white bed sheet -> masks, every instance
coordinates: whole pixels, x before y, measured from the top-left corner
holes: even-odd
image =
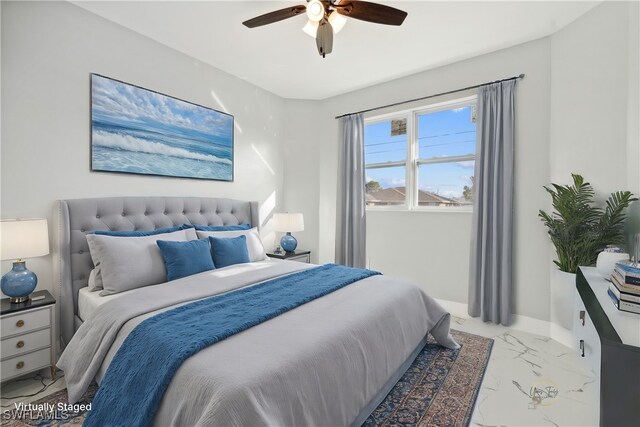
[[[100,291],[90,291],[88,286],[80,289],[78,296],[78,316],[82,321],[86,321],[97,309],[98,307],[107,302],[131,292],[129,291],[111,295],[104,296],[100,296]]]
[[[99,306],[118,297],[130,294],[135,294],[135,289],[115,294],[103,296],[100,295],[100,291],[90,291],[88,286],[79,290],[78,299],[78,309],[77,313],[79,318],[84,322],[96,311]],[[257,262],[257,266],[261,263],[276,263],[283,262],[283,260],[272,258],[267,258],[266,260]],[[230,272],[236,270],[239,266],[238,265],[225,268]]]

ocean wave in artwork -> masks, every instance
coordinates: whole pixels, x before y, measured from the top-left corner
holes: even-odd
[[[232,160],[220,158],[212,155],[194,152],[182,148],[172,147],[162,143],[147,140],[128,135],[103,131],[94,131],[92,142],[94,146],[99,146],[111,149],[122,150],[138,153],[142,153],[151,154],[211,162],[232,165]]]

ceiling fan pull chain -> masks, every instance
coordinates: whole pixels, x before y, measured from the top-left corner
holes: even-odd
[[[325,59],[326,55],[332,53],[333,41],[333,29],[331,25],[325,17],[319,24],[316,36],[316,42],[319,54]]]

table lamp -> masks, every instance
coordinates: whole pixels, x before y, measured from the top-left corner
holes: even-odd
[[[280,232],[284,232],[286,233],[282,238],[280,242],[281,247],[287,252],[294,252],[297,246],[297,240],[291,234],[291,232],[304,231],[303,213],[274,213],[275,231]]]
[[[26,268],[26,263],[22,258],[32,258],[47,255],[49,251],[47,219],[13,219],[11,220],[0,220],[0,260],[14,260],[12,269],[1,278],[0,285],[2,292],[10,298],[10,303],[20,303],[28,301],[30,293],[37,287],[37,275]]]

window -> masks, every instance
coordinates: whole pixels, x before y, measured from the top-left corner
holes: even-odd
[[[392,123],[399,123],[408,121],[405,115],[379,121],[374,121],[365,124],[365,154],[366,196],[367,205],[405,205],[405,199],[404,189],[406,178],[407,146],[407,133],[405,124],[404,133],[394,132],[397,128],[392,129]]]
[[[473,183],[476,143],[475,96],[454,101],[365,120],[365,148],[366,202],[368,207],[386,207],[393,206],[411,209],[438,208],[470,209],[473,202]]]

